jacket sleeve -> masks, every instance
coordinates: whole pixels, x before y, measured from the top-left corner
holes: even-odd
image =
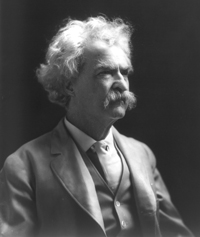
[[[193,235],[183,222],[176,208],[173,204],[171,200],[171,198],[166,186],[157,168],[156,167],[156,160],[153,153],[152,152],[148,147],[146,147],[150,160],[152,167],[152,169],[154,180],[155,189],[158,206],[158,217],[160,229],[162,237],[193,237]]]
[[[30,237],[35,236],[36,214],[36,210],[34,197],[34,193],[33,189],[34,183],[31,179],[32,177],[30,163],[29,165],[28,160],[24,160],[16,156],[9,156],[6,161],[3,168],[0,173],[0,237]]]

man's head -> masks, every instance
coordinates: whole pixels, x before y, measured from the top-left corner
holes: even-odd
[[[73,20],[69,20],[65,26],[58,31],[57,35],[53,38],[51,43],[49,46],[46,57],[46,64],[42,64],[40,68],[37,71],[39,81],[48,92],[50,101],[59,104],[67,109],[70,101],[74,94],[74,84],[77,80],[81,80],[82,73],[85,73],[85,68],[87,64],[87,60],[92,60],[91,56],[88,55],[92,46],[98,45],[108,49],[112,49],[113,53],[117,49],[118,53],[126,59],[126,69],[122,72],[129,73],[132,69],[130,60],[131,56],[131,43],[130,39],[132,32],[130,25],[126,24],[120,19],[118,18],[111,21],[101,16],[100,17],[90,18],[84,21]],[[122,93],[126,89],[119,86],[115,92],[110,91],[104,102],[104,106],[106,109],[112,100],[121,100],[129,104],[127,106],[131,108],[133,104],[134,100],[132,96],[126,92]],[[105,61],[98,62],[100,67],[106,69]],[[108,62],[111,66],[112,62]]]
[[[126,52],[118,45],[113,44],[111,46],[101,40],[97,40],[90,43],[88,47],[86,47],[83,54],[85,61],[84,67],[77,79],[73,79],[71,86],[73,89],[74,96],[71,97],[68,110],[68,114],[73,120],[77,117],[82,119],[82,121],[90,121],[91,125],[95,121],[99,124],[112,124],[117,120],[121,118],[125,115],[126,110],[134,105],[135,99],[134,95],[129,90],[129,83],[128,76],[132,70],[131,62]]]

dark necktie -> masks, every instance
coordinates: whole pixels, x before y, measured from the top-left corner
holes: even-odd
[[[114,146],[109,145],[109,144],[104,141],[99,141],[95,143],[94,143],[92,147],[89,149],[90,154],[88,153],[89,156],[94,164],[109,186],[114,192],[118,186],[119,182],[121,176],[122,168],[121,160]]]

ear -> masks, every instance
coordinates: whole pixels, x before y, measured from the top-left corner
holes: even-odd
[[[68,95],[72,96],[71,97],[75,95],[72,83],[70,80],[66,86],[65,87],[66,92],[67,90]]]

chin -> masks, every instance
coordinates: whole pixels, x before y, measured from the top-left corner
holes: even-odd
[[[120,119],[124,117],[126,113],[126,109],[123,107],[119,106],[119,107],[113,109],[112,112],[112,117],[115,119]]]

